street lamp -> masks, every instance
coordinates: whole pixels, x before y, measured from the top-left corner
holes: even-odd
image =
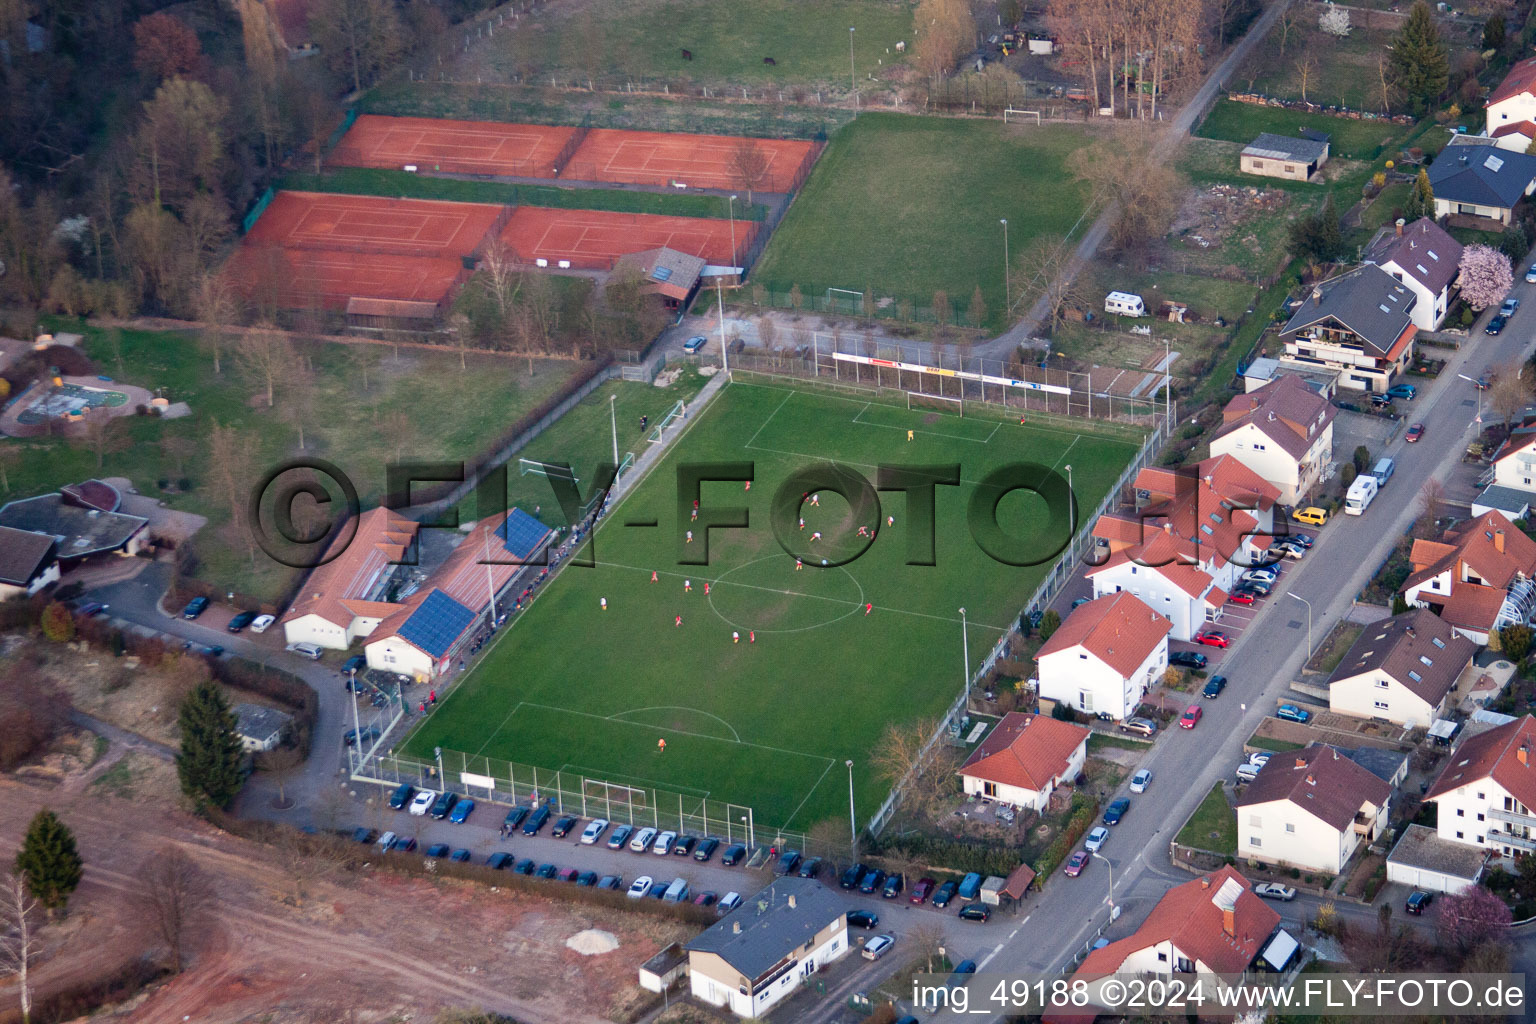
[[[1092,852],[1091,856],[1095,859],[1102,861],[1108,866],[1108,877],[1109,881],[1108,894],[1105,902],[1109,906],[1112,920],[1116,914],[1116,908],[1113,897],[1113,865],[1111,861],[1096,852]]]
[[[734,229],[734,203],[738,197],[736,194],[729,195],[728,212],[730,223],[731,255],[731,260],[733,268],[737,265],[737,253]]]
[[[855,812],[853,780],[852,770],[854,762],[849,758],[845,762],[848,772],[850,809],[850,854],[851,860],[857,860],[857,830]]]
[[[719,325],[722,353],[722,369],[729,381],[729,371],[726,334],[723,313],[723,294],[720,275],[716,275],[717,289],[717,298],[719,318]]]
[[[1312,607],[1309,601],[1291,592],[1287,592],[1287,596],[1295,599],[1306,605],[1307,609],[1308,637],[1308,643],[1307,648],[1309,661],[1311,657],[1313,649],[1312,640]]]
[[[1075,500],[1073,494],[1073,486],[1072,467],[1069,463],[1065,468],[1068,477],[1069,493],[1069,536],[1075,536],[1076,529],[1075,522]]]
[[[963,680],[964,690],[968,693],[971,683],[969,667],[967,614],[965,607],[960,607],[959,612],[962,617],[962,634],[964,663],[963,668]]]
[[[853,103],[855,114],[857,116],[858,106],[858,96],[856,82],[854,62],[854,35],[855,27],[850,26],[850,84],[853,97]]]
[[[1003,238],[1005,255],[1004,262],[1005,286],[1005,316],[1011,307],[1009,272],[1008,222],[1004,217],[1000,222],[1003,229]]]

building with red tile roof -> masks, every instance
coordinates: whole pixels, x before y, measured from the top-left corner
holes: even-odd
[[[1230,455],[1277,489],[1281,503],[1300,504],[1317,486],[1332,457],[1334,406],[1297,376],[1288,374],[1278,377],[1262,387],[1233,398],[1224,409],[1223,422],[1210,444],[1212,455]]]
[[[1485,134],[1498,140],[1499,147],[1523,153],[1531,140],[1536,138],[1536,93],[1536,58],[1528,58],[1514,64],[1501,82],[1489,96],[1485,110]]]
[[[1330,745],[1314,744],[1301,750],[1274,754],[1236,801],[1238,821],[1238,858],[1337,875],[1362,842],[1373,842],[1387,826],[1392,786]]]
[[[1134,713],[1149,686],[1159,679],[1168,666],[1167,639],[1173,624],[1132,594],[1121,592],[1085,603],[1073,610],[1037,653],[1039,695],[1090,714],[1107,714],[1118,721]]]
[[[418,524],[381,505],[358,516],[355,530],[344,528],[325,551],[323,563],[311,571],[281,621],[288,644],[305,642],[343,651],[355,640],[368,636],[381,621],[400,607],[392,593],[393,568],[402,562],[415,541]]]
[[[1492,511],[1446,530],[1438,541],[1416,539],[1410,551],[1411,571],[1404,584],[1403,593],[1407,603],[1434,611],[1462,635],[1479,644],[1487,644],[1490,631],[1528,620],[1536,609],[1536,543],[1496,511]]]
[[[1056,788],[1076,778],[1083,768],[1090,729],[1038,714],[1011,712],[1003,717],[959,769],[966,794],[985,797],[1021,808],[1039,811],[1045,808]]]
[[[1437,838],[1486,850],[1489,855],[1507,859],[1536,852],[1536,718],[1528,715],[1468,737],[1456,746],[1423,799],[1437,805]]]
[[[1133,934],[1091,951],[1073,975],[1072,982],[1086,982],[1090,993],[1095,991],[1094,981],[1113,975],[1242,974],[1258,961],[1276,971],[1296,953],[1297,943],[1279,927],[1282,916],[1252,890],[1250,883],[1233,867],[1227,865],[1168,890]],[[1065,1016],[1047,1015],[1045,1021],[1091,1021],[1094,1007]]]
[[[1128,591],[1170,621],[1172,639],[1188,640],[1209,622],[1219,619],[1228,594],[1244,571],[1261,562],[1268,546],[1279,490],[1231,455],[1216,455],[1192,467],[1178,470],[1151,467],[1141,470],[1133,485],[1138,500],[1135,510],[1106,513],[1096,522],[1092,533],[1100,541],[1085,575],[1092,581],[1096,598]]]

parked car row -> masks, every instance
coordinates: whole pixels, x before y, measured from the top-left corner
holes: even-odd
[[[908,898],[909,903],[919,905],[929,902],[936,908],[944,909],[957,898],[967,902],[960,908],[959,915],[964,920],[987,921],[990,915],[990,908],[977,901],[983,880],[981,874],[972,872],[958,882],[950,880],[941,884],[931,877],[923,877],[914,884]],[[878,895],[886,899],[898,899],[906,889],[904,876],[898,872],[888,873],[884,870],[857,863],[845,868],[839,879],[840,889]],[[850,925],[873,929],[880,919],[873,911],[849,911],[848,918]]]

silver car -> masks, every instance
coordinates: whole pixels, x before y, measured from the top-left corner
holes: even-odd
[[[865,943],[862,953],[864,958],[873,961],[877,960],[887,952],[894,943],[895,937],[890,934],[883,934],[870,939]]]
[[[1131,792],[1138,794],[1144,793],[1154,774],[1148,769],[1140,769],[1133,777],[1129,787]]]

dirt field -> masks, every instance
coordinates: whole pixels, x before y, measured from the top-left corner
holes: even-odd
[[[33,970],[35,996],[91,978],[154,949],[156,941],[136,924],[124,903],[134,889],[137,865],[169,843],[181,847],[213,880],[218,905],[199,931],[188,970],[95,1020],[134,1022],[198,1021],[202,1024],[259,1020],[280,1024],[324,1024],[413,1019],[447,1008],[488,1009],[533,1022],[624,1020],[638,1003],[635,967],[666,943],[689,934],[683,925],[591,907],[577,907],[457,882],[436,882],[368,871],[353,876],[320,866],[287,869],[288,855],[222,833],[169,805],[125,801],[85,786],[72,774],[56,786],[0,777],[0,848],[15,848],[30,817],[42,806],[52,807],[76,832],[87,871],[64,922],[49,927],[47,961]],[[588,958],[565,947],[566,939],[587,928],[601,928],[619,938],[619,949]],[[14,982],[0,982],[0,1019],[15,1005]],[[140,779],[173,772],[164,763],[137,768]],[[111,752],[92,771],[110,771]]]

